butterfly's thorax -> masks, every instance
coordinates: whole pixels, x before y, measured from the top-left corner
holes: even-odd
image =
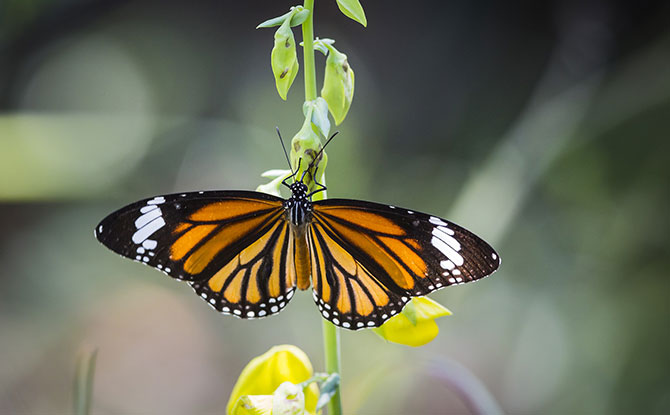
[[[308,289],[310,285],[310,267],[309,252],[307,243],[306,232],[311,218],[312,204],[307,194],[307,186],[300,182],[295,182],[290,187],[292,193],[291,197],[284,202],[284,207],[287,219],[291,225],[294,247],[294,260],[297,279],[297,287],[302,290]]]

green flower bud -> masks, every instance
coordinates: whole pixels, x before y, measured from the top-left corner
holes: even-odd
[[[314,183],[314,173],[318,170],[319,183],[326,184],[321,182],[327,162],[327,156],[323,151],[317,162],[315,162],[309,172],[305,173],[308,168],[321,149],[321,143],[317,127],[311,122],[312,112],[313,111],[309,110],[302,128],[293,138],[291,142],[291,163],[294,169],[299,167],[296,177],[296,181],[301,179],[304,173],[304,182],[310,190],[314,190],[316,187]]]
[[[290,25],[291,19],[287,18],[274,35],[275,40],[271,55],[271,60],[272,68],[278,93],[283,100],[286,100],[287,94],[298,72],[299,66],[297,57],[295,40]]]
[[[311,122],[320,132],[324,138],[328,138],[330,130],[330,122],[328,118],[328,104],[322,97],[318,97],[316,100],[310,101],[306,101],[303,105],[303,112],[306,118],[308,117],[311,110]]]
[[[329,110],[338,126],[345,118],[350,107],[354,93],[354,70],[349,66],[346,55],[336,50],[332,45],[328,45],[329,53],[326,62],[326,66],[324,84],[320,95],[326,100]]]

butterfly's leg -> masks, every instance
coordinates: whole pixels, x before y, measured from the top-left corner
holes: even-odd
[[[290,188],[290,186],[287,182],[287,180],[288,180],[295,177],[300,168],[300,164],[302,159],[300,157],[296,171],[289,176],[285,178],[282,182],[283,185]]]
[[[318,182],[317,176],[318,170],[318,166],[314,173],[314,181],[315,185],[320,187],[308,194],[307,197],[311,197],[313,195],[322,191],[324,191],[328,188],[326,186]]]

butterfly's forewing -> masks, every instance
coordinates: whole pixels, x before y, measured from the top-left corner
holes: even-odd
[[[261,193],[237,191],[217,191],[166,195],[140,201],[116,211],[103,220],[96,229],[96,236],[104,245],[121,255],[153,267],[177,279],[188,281],[200,296],[219,311],[245,318],[260,317],[278,312],[292,296],[295,284],[294,268],[287,261],[287,254],[292,247],[291,233],[282,208],[282,199]]]
[[[339,199],[329,199],[314,203],[313,219],[309,235],[315,299],[324,316],[337,325],[353,329],[378,326],[400,310],[411,296],[421,296],[446,286],[472,281],[488,276],[500,266],[499,255],[483,240],[460,226],[434,216],[399,208],[368,202]]]

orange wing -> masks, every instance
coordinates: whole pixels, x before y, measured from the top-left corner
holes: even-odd
[[[313,295],[319,309],[324,317],[338,326],[355,330],[367,327],[376,327],[401,310],[409,299],[406,295],[401,295],[389,290],[388,286],[382,281],[386,275],[380,274],[374,275],[352,255],[345,243],[331,231],[321,221],[317,220],[310,226],[308,238],[311,257]]]
[[[175,278],[189,282],[198,295],[221,312],[245,318],[260,317],[278,312],[291,297],[295,288],[295,272],[292,260],[292,238],[282,205],[283,199],[255,192],[230,191],[174,194],[147,199],[127,206],[108,216],[96,227],[96,237],[106,246],[121,255],[153,267]]]
[[[309,236],[315,301],[324,316],[335,324],[347,328],[376,327],[401,310],[410,297],[425,295],[446,286],[472,281],[488,276],[500,266],[499,255],[484,241],[462,227],[437,217],[404,209],[368,202],[339,199],[329,199],[314,203],[313,217]]]

